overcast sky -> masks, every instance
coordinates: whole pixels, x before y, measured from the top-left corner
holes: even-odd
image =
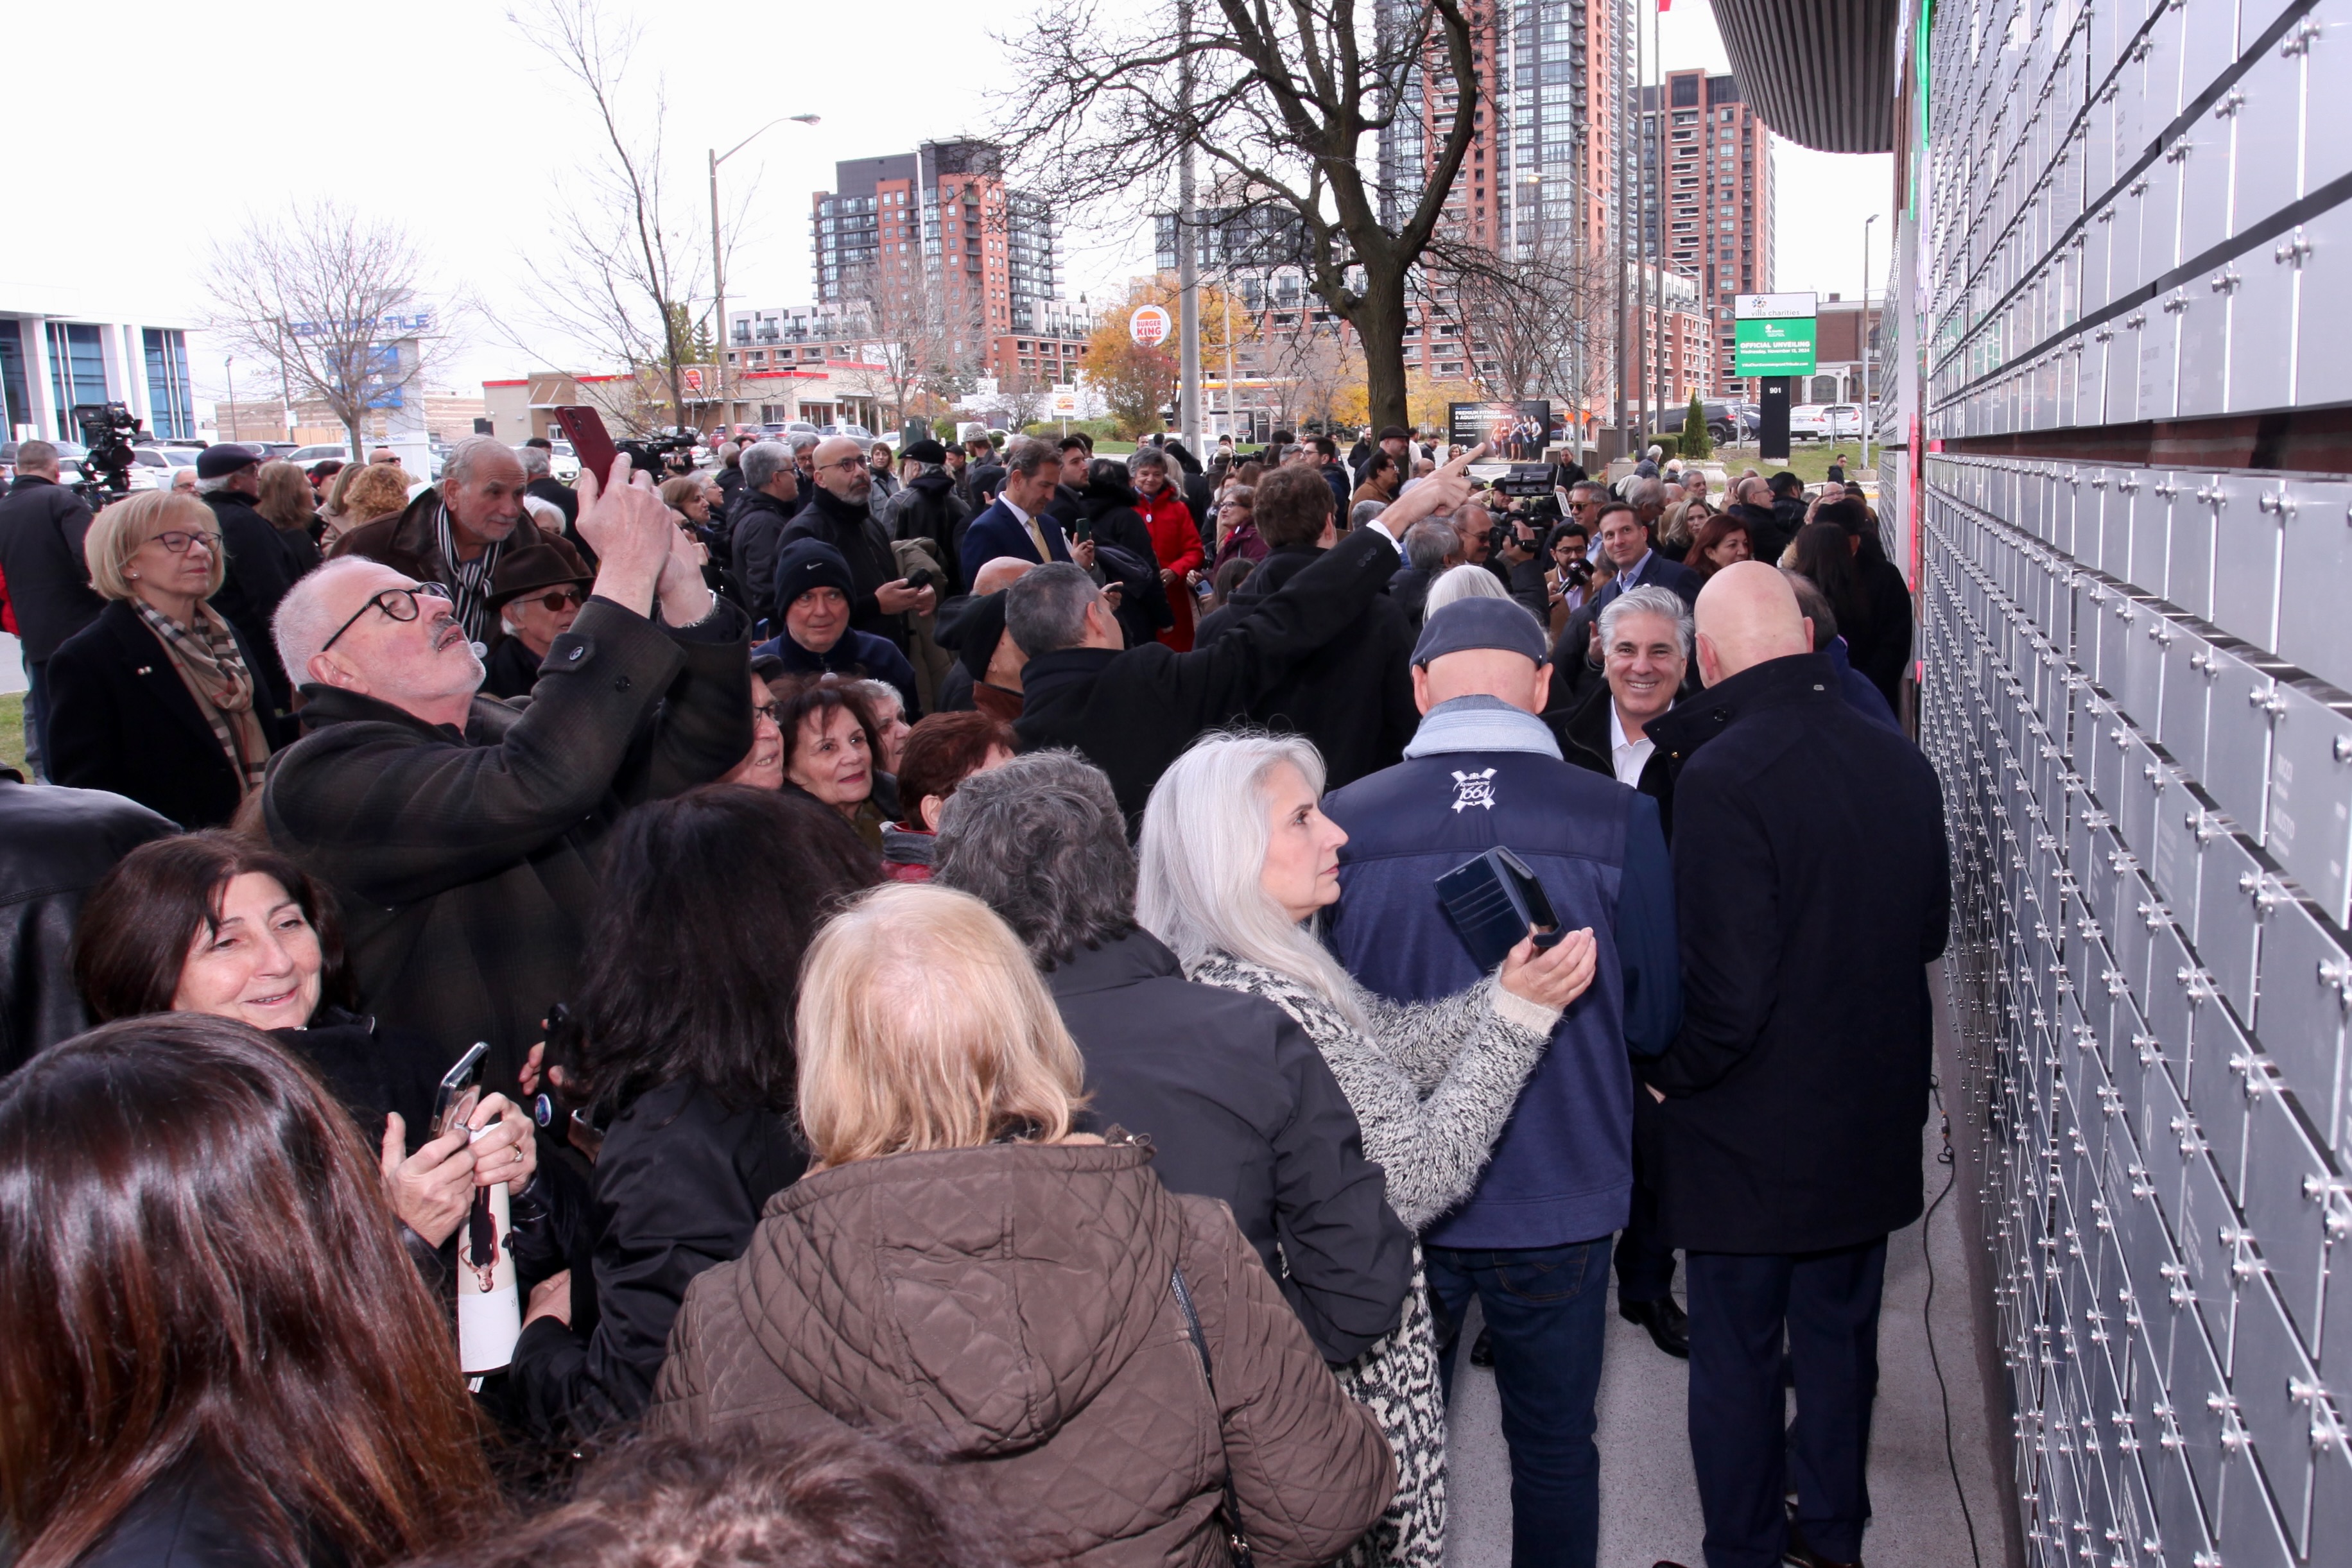
[[[196,323],[205,308],[193,261],[252,212],[328,194],[406,224],[430,256],[433,288],[472,291],[511,324],[527,317],[529,256],[594,132],[570,93],[492,0],[422,0],[371,8],[237,0],[200,7],[121,0],[102,9],[27,5],[12,17],[9,108],[21,143],[43,149],[41,193],[0,227],[0,307],[153,324]],[[732,14],[725,23],[645,0],[609,0],[645,26],[630,85],[668,89],[667,167],[678,222],[708,228],[707,147],[727,148],[774,116],[817,113],[819,126],[776,125],[720,170],[726,206],[755,193],[727,278],[734,306],[810,302],[809,194],[830,186],[835,160],[889,153],[982,128],[982,89],[1018,66],[982,29],[1014,30],[1023,13],[939,0],[899,0],[884,9],[811,5]],[[1823,154],[1778,143],[1776,287],[1854,294],[1861,287],[1863,220],[1887,208],[1891,158]],[[1064,235],[1065,292],[1102,297],[1150,265],[1150,226],[1140,217],[1130,226]],[[1663,18],[1667,68],[1729,68],[1706,0],[1683,0]],[[537,357],[487,333],[471,342],[448,378],[460,386],[522,373],[561,355],[554,339]],[[200,400],[223,391],[218,350],[194,346]],[[136,44],[135,65],[109,75],[96,30]],[[1888,223],[1874,227],[1873,273],[1884,279]]]

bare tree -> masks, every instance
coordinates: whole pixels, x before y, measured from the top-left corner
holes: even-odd
[[[328,199],[276,216],[251,219],[235,239],[215,246],[203,277],[212,302],[206,329],[243,356],[279,366],[288,400],[322,403],[348,435],[355,462],[362,455],[362,416],[398,400],[446,358],[448,307],[435,311],[417,287],[423,258],[406,233],[391,222],[367,218]],[[415,356],[395,355],[390,344],[413,336],[418,346]]]
[[[1314,421],[1329,429],[1343,389],[1364,379],[1363,357],[1343,340],[1336,325],[1318,325],[1307,321],[1293,330],[1275,329],[1262,337],[1258,355],[1271,411],[1278,423],[1295,427]]]
[[[1408,277],[1462,222],[1447,209],[1477,121],[1481,98],[1470,20],[1459,0],[1298,0],[1276,8],[1244,0],[1213,0],[1188,32],[1161,9],[1129,12],[1087,2],[1052,12],[1035,29],[1006,41],[1035,66],[996,99],[999,140],[1016,152],[1021,183],[1060,204],[1170,212],[1173,172],[1185,155],[1204,159],[1249,205],[1297,229],[1300,265],[1314,293],[1353,327],[1365,354],[1370,420],[1376,424],[1406,422],[1403,356]],[[1414,143],[1412,177],[1389,180],[1368,169],[1366,141],[1393,128]]]
[[[841,374],[854,390],[889,405],[895,423],[901,424],[920,392],[953,399],[968,382],[966,371],[985,330],[977,302],[960,308],[948,303],[929,270],[919,264],[898,268],[866,267],[844,287],[845,300],[854,318],[861,363]]]
[[[1620,292],[1615,261],[1604,250],[1579,243],[1563,225],[1549,225],[1519,246],[1449,256],[1443,289],[1433,289],[1422,303],[1425,318],[1454,325],[1462,334],[1472,380],[1483,396],[1496,401],[1558,397],[1577,410],[1580,423],[1586,402],[1610,387],[1614,314]]]
[[[569,78],[599,128],[598,154],[562,183],[560,200],[549,212],[543,240],[526,256],[539,310],[551,329],[617,360],[652,394],[635,401],[640,433],[688,424],[684,369],[698,360],[697,337],[710,327],[711,298],[702,288],[712,274],[704,220],[690,183],[673,197],[666,177],[666,87],[657,77],[647,98],[637,95],[626,80],[642,28],[609,18],[596,0],[547,0],[529,16],[509,12],[509,20]]]

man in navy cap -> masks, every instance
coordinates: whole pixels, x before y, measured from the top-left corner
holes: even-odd
[[[1628,787],[1566,762],[1541,713],[1552,675],[1543,627],[1511,600],[1470,597],[1431,613],[1412,655],[1414,697],[1423,717],[1401,762],[1326,797],[1323,810],[1348,833],[1328,938],[1348,971],[1372,991],[1402,1004],[1454,996],[1481,979],[1481,970],[1432,889],[1436,879],[1496,846],[1508,848],[1536,873],[1562,930],[1591,927],[1599,948],[1595,983],[1564,1012],[1471,1197],[1423,1231],[1428,1285],[1437,1321],[1441,1372],[1450,1388],[1454,1348],[1472,1297],[1479,1299],[1491,1338],[1512,1471],[1514,1563],[1592,1564],[1598,1551],[1598,1454],[1593,1439],[1613,1233],[1628,1219],[1633,1092],[1628,1055],[1653,1056],[1673,1041],[1680,1009],[1672,873],[1654,802]]]
[[[256,509],[261,454],[234,444],[214,444],[197,455],[195,486],[199,497],[214,511],[222,537],[226,565],[224,581],[211,601],[254,649],[271,698],[272,713],[282,716],[291,711],[291,686],[276,653],[270,630],[272,614],[304,567],[276,528]]]
[[[839,551],[820,541],[803,538],[788,542],[777,555],[773,578],[782,630],[780,634],[754,649],[754,656],[773,656],[786,674],[808,675],[834,673],[883,680],[901,691],[909,721],[920,712],[914,673],[905,656],[885,638],[850,627],[854,580],[847,562]]]

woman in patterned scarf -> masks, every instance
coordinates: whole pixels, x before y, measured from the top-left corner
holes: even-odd
[[[275,739],[267,713],[256,707],[253,651],[207,601],[222,583],[226,561],[212,510],[192,497],[145,491],[105,508],[89,527],[83,548],[93,589],[110,602],[89,625],[60,647],[50,662],[50,772],[53,782],[114,791],[138,800],[191,830],[225,823],[259,783]]]

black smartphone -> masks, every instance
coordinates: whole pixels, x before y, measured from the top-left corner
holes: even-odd
[[[572,444],[583,473],[593,474],[601,489],[608,485],[617,449],[605,426],[600,411],[590,405],[561,405],[552,410],[557,422]]]
[[[1075,524],[1072,533],[1073,542],[1085,543],[1091,538],[1091,520],[1082,517]]]
[[[477,1041],[443,1077],[437,1088],[429,1137],[437,1138],[467,1122],[480,1099],[482,1080],[488,1046],[486,1041]]]

